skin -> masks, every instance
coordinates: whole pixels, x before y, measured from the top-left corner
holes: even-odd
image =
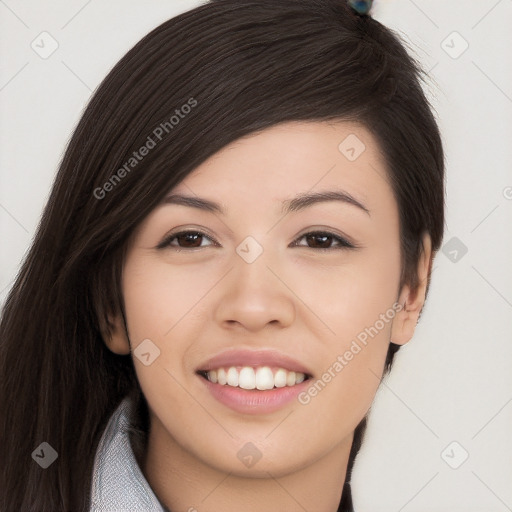
[[[208,512],[302,511],[333,512],[339,503],[354,430],[370,408],[379,384],[390,339],[401,346],[411,339],[425,298],[428,271],[432,261],[430,237],[423,236],[424,251],[417,265],[421,286],[413,291],[406,285],[399,291],[400,264],[398,207],[387,179],[384,159],[373,136],[362,125],[346,122],[293,122],[275,126],[232,143],[198,167],[171,191],[218,202],[225,211],[223,215],[181,205],[161,203],[136,229],[126,257],[122,283],[128,334],[119,315],[110,317],[114,328],[106,343],[114,353],[127,354],[148,338],[160,349],[160,355],[147,367],[134,355],[135,370],[150,409],[149,447],[141,468],[157,496],[170,510]],[[276,349],[306,364],[318,380],[348,348],[357,335],[397,303],[405,305],[306,406],[295,400],[276,412],[258,415],[239,414],[214,399],[195,370],[200,363],[229,348]],[[301,211],[281,214],[281,202],[301,193],[334,190],[346,190],[369,210],[369,214],[351,204],[335,201],[317,203]],[[349,161],[337,147],[349,134],[355,134],[367,147],[355,161]],[[263,253],[249,265],[235,250],[247,236],[252,236],[263,248]],[[262,454],[261,460],[248,469],[236,455],[247,442],[252,442]],[[319,230],[329,231],[357,245],[357,249],[339,248],[336,239],[309,238],[302,235]],[[180,241],[175,237],[167,248],[156,248],[167,235],[187,230],[200,230],[207,236]]]

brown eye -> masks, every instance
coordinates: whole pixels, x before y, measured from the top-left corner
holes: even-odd
[[[159,249],[167,247],[173,247],[185,249],[190,249],[202,247],[201,243],[203,239],[207,239],[211,241],[212,239],[205,234],[201,232],[197,231],[184,231],[179,233],[171,234],[158,245]]]
[[[307,247],[314,249],[322,249],[327,250],[345,248],[353,248],[355,247],[344,239],[332,233],[326,232],[310,232],[312,233],[307,233],[301,236],[298,240],[306,239]],[[333,241],[337,245],[332,246]],[[305,246],[300,244],[295,244],[298,246]]]
[[[178,234],[175,238],[179,246],[192,247],[197,247],[201,246],[202,236],[200,233],[193,233],[189,232],[189,233]]]

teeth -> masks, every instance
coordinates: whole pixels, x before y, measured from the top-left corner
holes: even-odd
[[[283,369],[278,369],[275,375],[274,376],[274,386],[278,388],[285,387],[287,383],[287,371]]]
[[[239,385],[239,377],[238,373],[234,367],[230,367],[228,370],[227,375],[227,384],[231,386],[236,387]]]
[[[256,374],[256,388],[259,390],[263,390],[272,389],[274,386],[274,379],[272,371],[269,367],[262,367],[257,369]]]
[[[240,371],[239,380],[239,387],[246,389],[255,389],[256,385],[256,379],[254,369],[250,367],[245,367]],[[236,368],[235,369],[236,372]]]
[[[227,384],[226,372],[225,371],[223,368],[219,368],[217,372],[217,380],[219,384],[223,385]]]
[[[267,390],[289,386],[293,386],[302,382],[305,380],[305,373],[289,371],[279,367],[274,374],[270,367],[266,366],[255,368],[246,366],[240,369],[236,367],[221,368],[207,372],[207,377],[211,382],[249,390],[257,389],[260,390]]]

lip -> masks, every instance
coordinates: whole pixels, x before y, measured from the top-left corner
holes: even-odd
[[[221,385],[210,381],[201,376],[199,377],[213,397],[219,402],[233,410],[239,413],[252,415],[261,414],[268,414],[281,409],[290,403],[296,400],[297,395],[305,390],[310,384],[309,379],[293,386],[261,391],[262,390],[247,390],[227,385]]]
[[[303,364],[291,357],[275,350],[258,350],[236,349],[231,349],[218,354],[202,364],[196,369],[196,373],[201,372],[206,372],[220,368],[251,366],[252,367],[261,366],[278,367],[286,370],[304,373],[307,377],[312,377],[312,372]]]

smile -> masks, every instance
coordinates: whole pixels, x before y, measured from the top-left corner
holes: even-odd
[[[281,409],[288,405],[297,401],[298,394],[309,386],[313,373],[308,367],[292,357],[279,351],[272,349],[249,350],[245,349],[231,349],[221,352],[197,365],[196,372],[207,391],[209,396],[230,409],[242,414],[267,414]]]
[[[236,387],[247,390],[270,390],[276,388],[281,388],[294,386],[303,382],[308,377],[302,372],[289,371],[283,368],[272,368],[268,366],[263,366],[255,368],[250,366],[238,367],[232,366],[227,368],[221,368],[199,373],[211,382],[225,386]]]

